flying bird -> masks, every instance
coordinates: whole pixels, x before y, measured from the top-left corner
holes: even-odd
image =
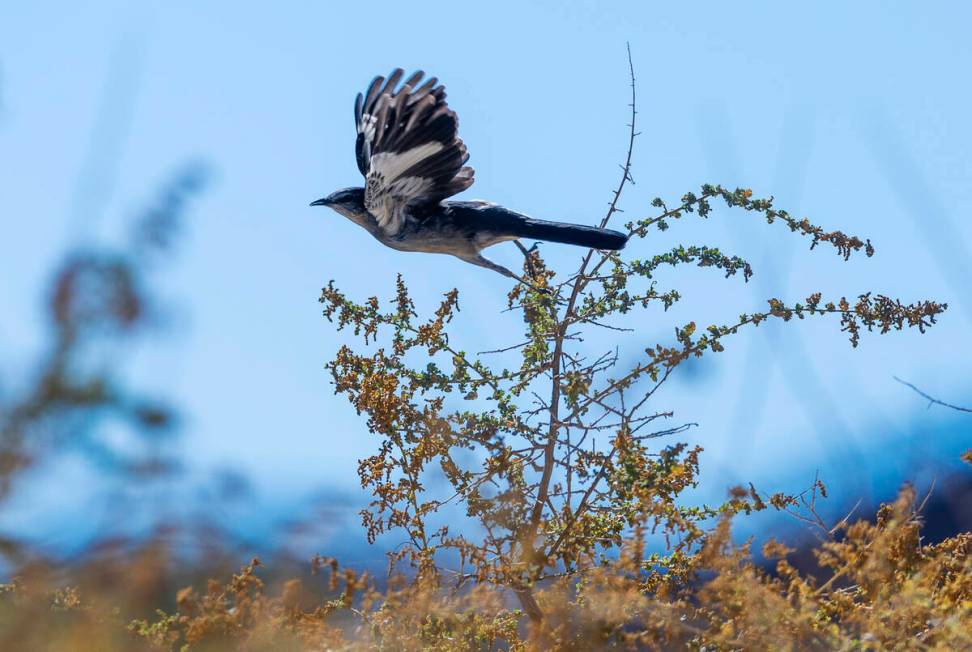
[[[357,133],[356,148],[357,165],[365,180],[364,187],[344,188],[310,204],[329,207],[370,232],[379,242],[396,250],[447,254],[525,282],[510,270],[483,257],[481,250],[504,241],[514,241],[526,255],[520,237],[605,250],[621,250],[629,237],[615,230],[535,219],[487,201],[448,201],[450,197],[471,187],[475,170],[465,165],[470,155],[458,134],[458,118],[446,103],[446,91],[434,77],[420,84],[425,73],[419,70],[403,81],[404,71],[396,68],[387,78],[378,75],[355,101],[354,114]]]

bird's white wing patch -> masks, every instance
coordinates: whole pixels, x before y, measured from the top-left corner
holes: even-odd
[[[377,120],[376,116],[369,114],[364,114],[361,121],[357,124],[357,132],[364,135],[365,139],[369,145],[372,143],[375,135]]]
[[[380,227],[387,235],[394,236],[398,234],[405,220],[408,206],[416,197],[420,197],[427,193],[432,184],[432,180],[421,177],[401,177],[389,183],[381,182],[372,172],[368,178],[366,185],[365,200],[365,207],[377,220]]]
[[[396,179],[416,164],[442,150],[444,146],[439,142],[431,141],[403,152],[384,152],[373,155],[371,159],[371,171],[379,173],[388,181]]]
[[[371,159],[371,167],[366,182],[365,205],[368,210],[378,221],[380,227],[389,235],[397,235],[405,218],[407,206],[427,193],[432,185],[432,180],[424,177],[414,176],[403,176],[418,163],[442,150],[444,146],[440,143],[432,141],[400,153],[386,152],[375,154]]]

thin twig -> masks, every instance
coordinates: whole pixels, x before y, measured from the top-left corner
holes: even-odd
[[[931,396],[921,390],[914,385],[895,376],[891,376],[894,380],[908,387],[928,401],[928,408],[935,404],[961,412],[972,413],[972,408],[963,407],[947,403]]]

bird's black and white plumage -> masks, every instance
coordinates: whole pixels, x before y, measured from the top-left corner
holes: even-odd
[[[311,204],[329,206],[369,231],[380,242],[397,250],[445,253],[518,279],[511,271],[484,258],[480,250],[500,242],[527,238],[608,250],[622,249],[628,236],[613,230],[534,219],[485,201],[446,201],[473,184],[473,169],[465,165],[469,157],[464,143],[458,136],[458,116],[447,106],[445,90],[434,77],[422,83],[423,72],[416,72],[402,82],[404,72],[397,68],[387,77],[375,77],[364,94],[357,95],[354,114],[357,133],[356,148],[357,165],[365,180],[364,188],[345,188]]]

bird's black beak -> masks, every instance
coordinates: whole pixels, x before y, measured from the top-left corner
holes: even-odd
[[[330,203],[327,198],[322,198],[311,202],[310,206],[326,206],[330,205]]]

